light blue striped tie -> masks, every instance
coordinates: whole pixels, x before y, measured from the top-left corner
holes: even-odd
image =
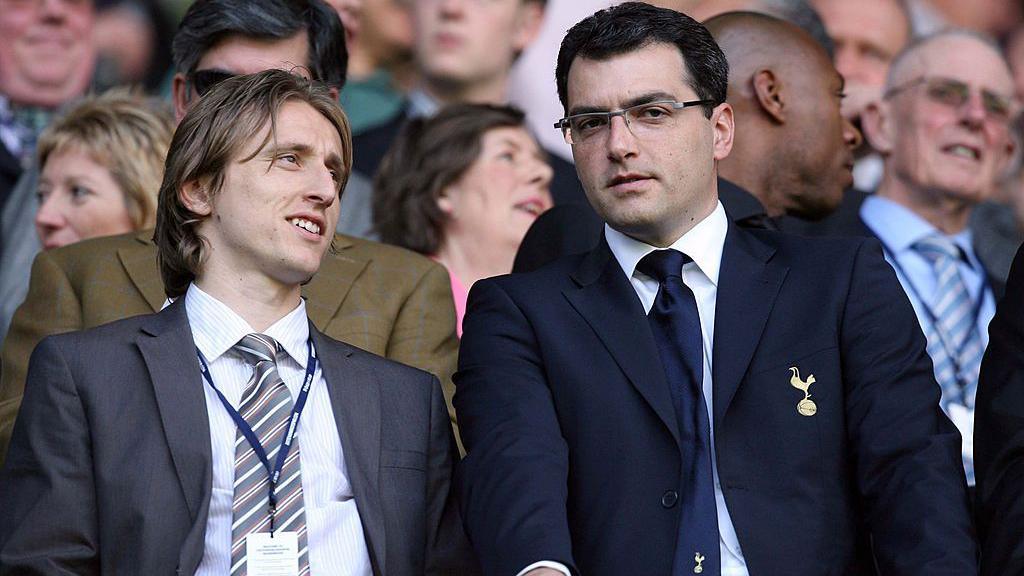
[[[943,390],[943,407],[947,406],[950,401],[959,401],[969,408],[973,408],[980,366],[984,351],[982,341],[974,315],[975,305],[958,270],[958,264],[961,260],[961,251],[950,239],[939,235],[930,235],[916,242],[912,247],[932,264],[936,281],[935,293],[931,302],[925,303],[933,314],[935,321],[928,334],[928,352],[933,361],[936,378]]]

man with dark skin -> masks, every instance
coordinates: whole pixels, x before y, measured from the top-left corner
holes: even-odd
[[[822,48],[805,32],[794,25],[764,15],[746,12],[734,12],[711,18],[705,24],[726,55],[731,67],[728,97],[736,118],[737,133],[731,154],[721,162],[720,168],[725,178],[751,192],[763,205],[768,216],[792,215],[812,221],[832,212],[839,204],[843,191],[852,181],[853,149],[861,143],[860,132],[839,113],[843,93],[843,80]]]

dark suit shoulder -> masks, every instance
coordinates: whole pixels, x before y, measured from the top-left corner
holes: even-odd
[[[429,372],[389,359],[336,339],[318,331],[316,341],[318,348],[318,355],[323,356],[327,355],[346,356],[361,364],[365,368],[381,377],[381,382],[398,381],[424,381],[428,382],[435,377]]]
[[[406,115],[407,109],[403,108],[401,112],[388,121],[353,137],[353,170],[367,176],[372,179],[375,175],[383,158],[399,134],[407,119]]]
[[[125,360],[127,355],[137,348],[136,343],[143,327],[152,320],[156,314],[144,314],[85,329],[49,335],[43,338],[32,353],[33,357],[44,350],[57,351],[71,368],[80,367],[91,373],[102,371],[109,366],[108,360],[117,359],[119,362]]]

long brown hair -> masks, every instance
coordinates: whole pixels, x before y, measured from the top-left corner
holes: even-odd
[[[217,84],[188,112],[175,133],[167,157],[163,182],[159,193],[154,240],[157,246],[159,266],[166,293],[171,298],[183,295],[202,267],[207,249],[205,240],[195,230],[204,217],[189,210],[181,200],[182,187],[187,183],[199,182],[211,202],[222,189],[227,168],[232,162],[249,160],[240,157],[247,144],[269,125],[269,129],[259,149],[275,138],[278,113],[285,102],[295,100],[307,103],[332,123],[340,135],[345,170],[340,183],[342,190],[351,171],[352,159],[351,134],[347,118],[326,86],[282,70],[268,70],[254,74],[229,78]]]

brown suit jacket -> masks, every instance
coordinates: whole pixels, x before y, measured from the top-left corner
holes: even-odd
[[[436,262],[407,250],[338,234],[334,240],[334,252],[326,255],[318,273],[303,289],[309,318],[323,334],[387,358],[431,372],[440,379],[454,425],[451,376],[455,368],[458,346],[456,335],[454,306],[448,273]],[[29,292],[24,303],[18,308],[0,353],[0,465],[5,458],[15,418],[21,404],[30,354],[38,342],[48,335],[93,327],[131,316],[159,311],[166,299],[157,265],[151,229],[138,233],[93,239],[38,254],[33,264]]]

